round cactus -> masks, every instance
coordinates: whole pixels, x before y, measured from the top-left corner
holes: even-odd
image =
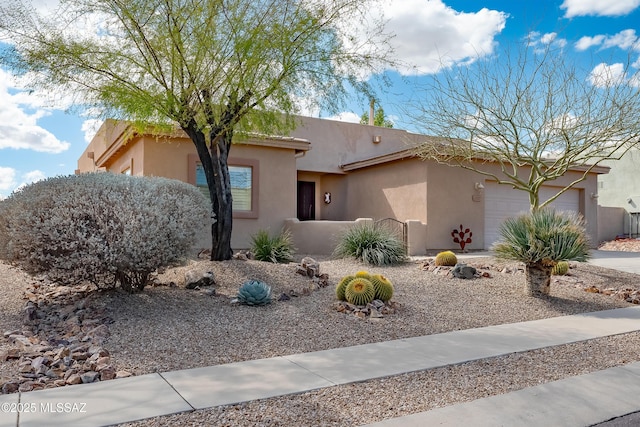
[[[569,263],[566,261],[560,261],[553,267],[552,271],[552,275],[566,275],[569,269]]]
[[[368,280],[370,277],[370,273],[366,271],[363,270],[361,271],[356,272],[355,277],[358,278],[364,278]]]
[[[393,295],[394,289],[393,285],[389,279],[384,276],[380,274],[375,274],[377,275],[372,275],[370,280],[374,287],[375,293],[374,299],[378,299],[385,302],[390,300]]]
[[[355,279],[356,277],[352,275],[348,275],[344,277],[343,277],[340,281],[336,287],[336,295],[338,299],[343,301],[346,300],[345,293],[346,288],[348,284],[351,280]]]
[[[248,305],[255,306],[259,306],[269,304],[271,301],[271,287],[259,280],[249,280],[241,285],[237,296],[238,302]]]
[[[356,278],[351,281],[348,284],[345,291],[345,295],[347,302],[354,305],[363,306],[373,301],[375,294],[375,290],[373,284],[369,280],[362,278]]]
[[[457,263],[457,258],[455,254],[451,251],[445,251],[437,254],[435,260],[435,265],[438,266],[455,266]]]

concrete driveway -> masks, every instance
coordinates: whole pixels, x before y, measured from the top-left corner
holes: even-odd
[[[638,274],[640,274],[640,253],[636,252],[613,251],[591,250],[591,258],[588,262],[592,264],[612,269]]]

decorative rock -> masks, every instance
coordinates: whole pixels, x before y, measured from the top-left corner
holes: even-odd
[[[474,279],[476,272],[476,268],[471,266],[466,265],[458,262],[451,272],[454,277],[462,279]]]
[[[124,378],[132,376],[132,374],[131,373],[127,371],[122,370],[116,372],[116,379],[119,378]]]
[[[8,394],[17,392],[19,388],[19,384],[14,382],[8,382],[4,384],[3,385],[1,389],[1,390],[3,394]]]
[[[209,271],[207,272],[201,273],[194,270],[190,270],[185,273],[185,287],[188,289],[194,289],[197,287],[202,287],[215,285],[216,283],[213,273]]]
[[[301,261],[300,265],[298,266],[297,273],[301,274],[311,278],[320,275],[320,265],[317,261],[310,257],[304,257]]]
[[[87,383],[92,383],[96,381],[99,377],[100,375],[98,372],[90,371],[82,374],[81,375],[81,382],[86,384]]]
[[[81,376],[77,374],[71,374],[66,380],[66,384],[73,385],[82,384],[83,382],[83,380]]]
[[[284,293],[282,293],[278,298],[277,300],[280,301],[287,301],[291,299],[291,298],[288,294]]]
[[[100,380],[102,381],[114,379],[116,378],[116,373],[115,369],[111,366],[107,366],[107,367],[101,370],[100,371]]]

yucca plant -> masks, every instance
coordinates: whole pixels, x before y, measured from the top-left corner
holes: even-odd
[[[284,230],[279,234],[273,237],[265,230],[261,230],[251,237],[252,241],[252,252],[256,260],[278,263],[284,263],[292,261],[295,250],[292,240],[292,236],[289,230]]]
[[[333,253],[333,257],[342,258],[352,257],[367,264],[376,265],[389,265],[401,263],[406,261],[406,249],[403,242],[401,241],[387,228],[368,223],[359,223],[348,229],[341,237]]]
[[[571,212],[557,212],[551,209],[540,209],[524,215],[507,219],[499,228],[501,239],[492,248],[496,253],[496,257],[523,262],[525,266],[527,293],[532,296],[548,295],[550,291],[550,282],[552,270],[558,261],[572,260],[577,261],[586,261],[589,253],[589,242],[585,228],[584,220],[576,214]]]

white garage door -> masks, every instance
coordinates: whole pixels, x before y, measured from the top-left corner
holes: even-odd
[[[484,231],[485,241],[485,249],[488,249],[499,237],[498,229],[501,223],[508,217],[529,211],[529,204],[528,193],[523,191],[514,189],[509,186],[490,182],[486,182],[484,191],[485,195],[485,227]],[[551,206],[560,211],[579,211],[579,190],[571,189],[562,194],[559,198],[554,201]],[[557,193],[558,189],[551,187],[542,187],[539,194],[541,203]]]

